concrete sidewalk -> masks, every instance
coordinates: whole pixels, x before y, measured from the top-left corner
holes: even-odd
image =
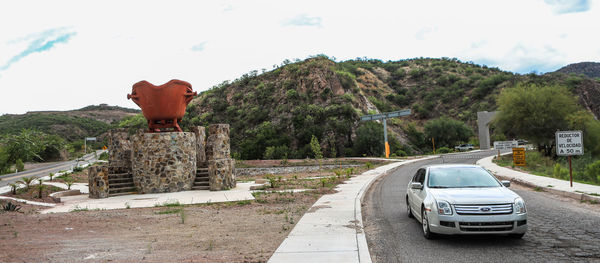
[[[41,211],[42,214],[67,212],[80,209],[95,210],[121,209],[159,206],[172,203],[187,204],[194,204],[251,200],[255,199],[250,190],[250,186],[256,185],[253,183],[237,183],[236,188],[225,191],[186,191],[169,193],[149,194],[141,194],[117,196],[101,199],[92,199],[85,195],[68,196],[61,198],[62,203],[57,204],[55,207]]]
[[[499,178],[505,180],[509,180],[532,187],[538,187],[543,190],[564,196],[581,200],[595,200],[600,202],[600,186],[578,183],[573,181],[573,187],[570,187],[570,183],[569,181],[557,179],[549,177],[539,176],[522,172],[499,166],[492,162],[494,156],[490,156],[479,160],[476,164],[480,165],[493,173]]]
[[[364,194],[374,180],[383,175],[391,172],[398,167],[405,164],[426,159],[437,158],[437,155],[424,158],[392,163],[370,170],[347,181],[336,188],[337,193],[322,196],[300,220],[268,261],[273,263],[282,262],[365,262],[371,262],[370,256],[363,228],[361,209],[361,202]]]

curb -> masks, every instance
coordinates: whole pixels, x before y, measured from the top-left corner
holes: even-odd
[[[422,158],[409,160],[399,163],[399,165],[384,172],[378,175],[373,177],[368,183],[364,185],[358,193],[356,197],[354,202],[355,212],[355,221],[360,223],[356,225],[361,228],[361,232],[356,234],[358,246],[359,262],[372,262],[364,230],[364,227],[362,215],[362,203],[364,199],[365,193],[369,190],[372,185],[378,178],[389,175],[399,169],[406,164],[419,161],[437,158],[440,157],[436,155]]]

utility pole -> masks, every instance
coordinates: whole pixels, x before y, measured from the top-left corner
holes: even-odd
[[[361,116],[361,121],[363,121],[382,120],[383,124],[384,134],[384,138],[385,154],[386,158],[389,158],[390,152],[390,147],[388,142],[387,133],[387,118],[406,116],[411,114],[411,110],[410,109],[406,109],[404,110],[397,111],[391,112],[385,112],[385,113],[369,115]]]

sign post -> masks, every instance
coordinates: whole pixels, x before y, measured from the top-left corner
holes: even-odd
[[[559,156],[567,156],[569,165],[570,183],[571,188],[573,185],[571,158],[572,155],[584,155],[583,136],[582,131],[558,131],[555,133],[556,143],[556,154]]]
[[[384,132],[384,140],[385,154],[386,158],[389,158],[390,151],[390,147],[387,138],[387,121],[386,123],[387,118],[406,116],[411,114],[411,110],[410,109],[406,109],[404,110],[397,111],[391,112],[387,112],[379,114],[376,114],[361,116],[361,121],[382,120],[383,124]]]

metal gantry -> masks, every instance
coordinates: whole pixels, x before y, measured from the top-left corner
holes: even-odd
[[[406,116],[411,114],[411,110],[409,109],[405,109],[399,111],[380,113],[381,114],[376,114],[361,116],[360,122],[361,121],[383,120],[381,121],[383,122],[384,136],[385,154],[386,158],[389,158],[390,150],[390,149],[387,136],[387,118],[390,118]]]

